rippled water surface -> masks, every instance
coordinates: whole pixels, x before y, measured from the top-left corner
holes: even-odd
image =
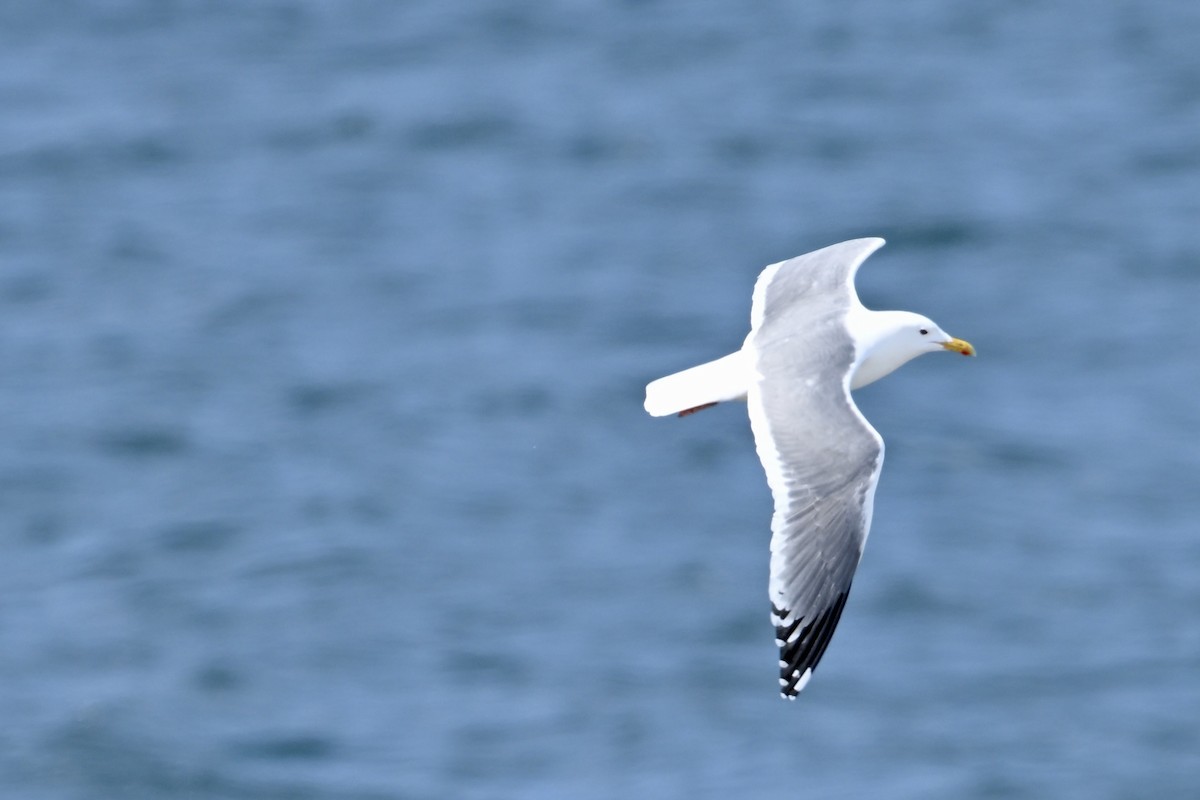
[[[1192,796],[1200,780],[1200,464],[1195,302],[1200,291],[1200,8],[1186,3],[846,4],[627,2],[404,3],[291,0],[257,4],[120,1],[94,4],[11,4],[0,11],[0,793],[30,800],[90,798],[686,798],[781,797],[1127,798]],[[976,361],[930,356],[861,393],[860,405],[889,442],[871,541],[843,620],[816,678],[795,705],[779,701],[765,591],[770,501],[741,407],[658,421],[640,409],[645,381],[735,349],[746,332],[751,285],[762,265],[861,234],[890,239],[859,275],[868,305],[918,309],[979,348]]]

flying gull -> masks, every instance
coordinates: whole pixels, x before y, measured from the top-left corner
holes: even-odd
[[[725,401],[746,400],[756,447],[774,500],[769,585],[771,617],[780,651],[781,695],[793,700],[808,682],[825,651],[844,607],[871,525],[874,495],[884,455],[884,441],[855,405],[850,392],[885,376],[920,354],[946,350],[973,357],[973,345],[949,335],[927,317],[906,311],[872,311],[860,304],[853,279],[861,263],[885,242],[879,237],[847,241],[767,267],[756,281],[752,299],[750,332],[740,351],[654,381],[646,387],[645,409],[653,416],[684,416]]]

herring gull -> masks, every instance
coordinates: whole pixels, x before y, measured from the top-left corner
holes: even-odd
[[[746,400],[756,447],[774,500],[769,583],[772,622],[780,652],[781,695],[793,700],[809,681],[840,619],[871,525],[875,489],[885,453],[883,440],[855,405],[850,392],[883,377],[922,353],[946,350],[972,357],[972,344],[950,336],[927,317],[904,311],[873,311],[862,306],[853,285],[860,264],[885,242],[880,238],[864,238],[844,242],[766,267],[754,284],[750,331],[740,351],[654,381],[646,387],[645,409],[653,416],[684,416],[724,401]]]

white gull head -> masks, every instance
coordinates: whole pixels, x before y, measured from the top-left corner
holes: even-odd
[[[927,353],[948,350],[970,356],[974,354],[974,349],[968,342],[952,337],[927,317],[907,311],[873,311],[859,305],[847,315],[846,325],[856,345],[855,365],[850,374],[850,389],[857,389],[884,377],[917,356]]]

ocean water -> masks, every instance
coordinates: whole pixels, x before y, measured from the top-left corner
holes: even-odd
[[[1194,352],[1200,284],[1200,7],[1184,3],[683,3],[676,0],[471,3],[282,0],[266,3],[119,1],[4,6],[0,23],[0,797],[39,800],[178,798],[447,799],[648,797],[1093,798],[1192,797],[1200,790],[1200,362]],[[844,617],[816,676],[797,703],[780,701],[765,588],[770,501],[742,408],[725,406],[681,420],[647,418],[640,406],[646,381],[737,348],[746,331],[752,282],[763,265],[863,234],[890,240],[859,274],[867,305],[919,310],[979,348],[977,360],[928,356],[860,393],[859,404],[889,443],[872,536]]]

